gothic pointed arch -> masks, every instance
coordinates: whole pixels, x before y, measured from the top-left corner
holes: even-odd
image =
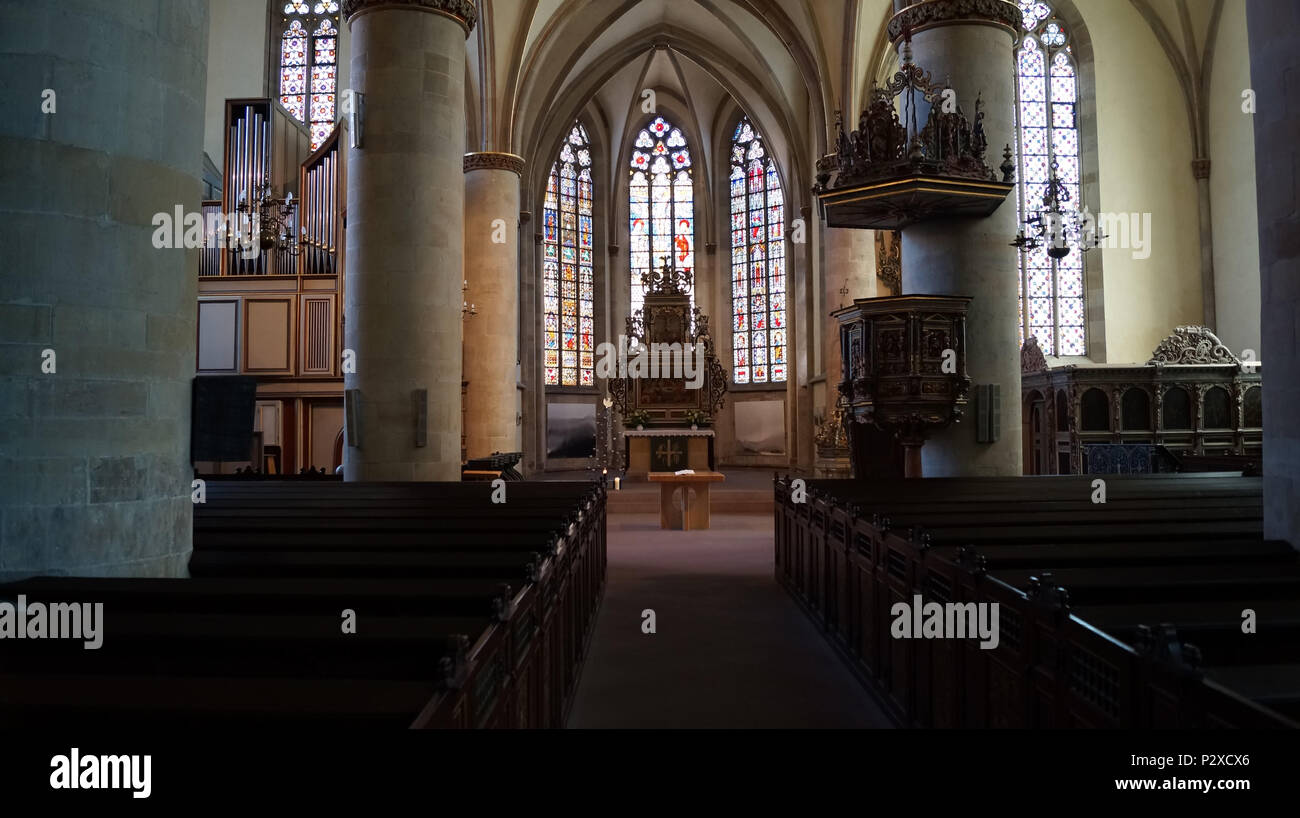
[[[1090,72],[1091,46],[1081,20],[1067,0],[1022,0],[1020,33],[1013,52],[1016,83],[1017,196],[1020,222],[1037,211],[1052,173],[1056,172],[1068,191],[1072,207],[1099,208],[1096,180],[1096,136]],[[1019,342],[1034,336],[1047,356],[1105,356],[1099,252],[1086,257],[1076,249],[1061,259],[1050,258],[1045,246],[1020,255],[1018,273],[1019,291]]]
[[[732,331],[732,379],[735,384],[783,383],[788,379],[788,349],[786,312],[787,274],[785,243],[785,209],[784,194],[775,162],[762,135],[746,116],[742,116],[734,128],[730,142],[729,165]]]
[[[544,382],[547,387],[594,386],[595,313],[594,166],[590,138],[582,122],[574,121],[549,172],[544,199],[542,229],[543,338],[542,348]]]
[[[652,266],[657,269],[666,264],[675,271],[695,273],[695,205],[692,151],[683,130],[662,115],[654,115],[638,130],[629,159],[629,186],[628,190],[630,245],[630,310],[634,314],[640,310],[644,300],[642,277]],[[693,305],[696,298],[693,282],[690,288]]]
[[[337,109],[338,56],[340,3],[336,0],[274,0],[273,7],[280,11],[276,37],[272,38],[275,57],[278,100],[289,112],[308,127],[312,151],[320,146],[334,129]]]

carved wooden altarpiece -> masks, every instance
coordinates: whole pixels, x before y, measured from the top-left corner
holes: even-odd
[[[628,376],[610,378],[610,394],[625,421],[629,414],[643,412],[648,416],[647,427],[689,427],[692,423],[690,415],[699,411],[713,419],[724,403],[726,389],[726,375],[713,350],[708,317],[692,306],[690,296],[691,272],[683,270],[674,270],[666,264],[659,270],[650,270],[642,277],[646,290],[641,313],[628,316],[626,330],[629,367]],[[703,373],[700,388],[691,388],[691,379],[660,371],[657,377],[632,377],[631,362],[639,348],[648,349],[647,358],[664,348],[658,345],[674,345],[695,364],[698,359],[697,346],[703,350]],[[659,363],[666,364],[669,360],[661,354]]]

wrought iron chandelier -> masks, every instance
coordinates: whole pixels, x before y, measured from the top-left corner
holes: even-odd
[[[242,191],[236,209],[240,225],[246,222],[257,237],[260,250],[268,252],[277,250],[291,256],[298,256],[301,250],[294,226],[298,205],[290,191],[283,199],[272,196],[272,187],[268,176],[260,183],[254,186],[251,200],[246,191]]]
[[[1084,207],[1068,208],[1072,197],[1068,189],[1060,179],[1058,163],[1054,159],[1051,166],[1051,174],[1041,204],[1041,208],[1025,220],[1026,230],[1020,230],[1011,244],[1025,253],[1047,245],[1047,255],[1055,260],[1068,256],[1073,247],[1078,247],[1082,253],[1099,246],[1107,237],[1101,233],[1092,214]]]

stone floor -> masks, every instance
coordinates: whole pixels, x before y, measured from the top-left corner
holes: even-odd
[[[568,726],[576,728],[838,728],[889,727],[886,717],[773,576],[772,516],[715,514],[709,531],[660,531],[656,514],[621,514],[608,517],[609,572],[606,592]],[[656,633],[642,633],[642,611],[655,611]]]

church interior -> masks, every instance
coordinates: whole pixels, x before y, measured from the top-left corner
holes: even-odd
[[[408,728],[1295,728],[1300,726],[1300,102],[1300,4],[1254,0],[0,0],[0,490],[0,726],[160,724],[286,730],[308,725]]]

